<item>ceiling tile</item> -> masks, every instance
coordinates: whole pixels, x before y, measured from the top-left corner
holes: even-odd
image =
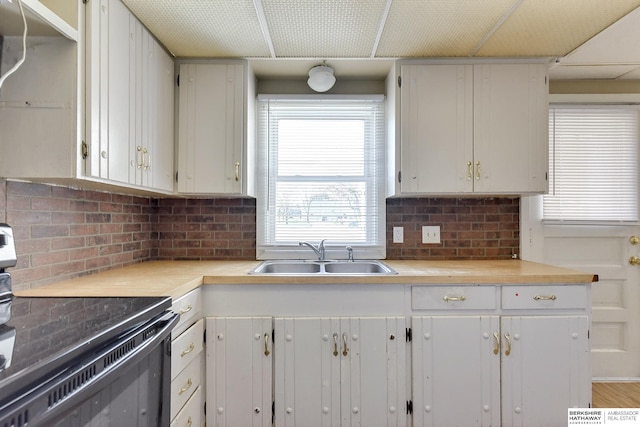
[[[524,0],[521,4],[477,52],[477,56],[561,56],[565,55],[635,8],[640,4],[640,0],[618,0],[614,1],[592,0]]]
[[[384,15],[386,0],[363,0],[355,1],[333,0],[261,0],[275,52],[277,57],[314,57],[319,58],[340,57],[345,58],[370,57],[381,21]]]
[[[270,55],[269,47],[263,35],[254,5],[252,0],[210,0],[206,1],[196,0],[123,0],[131,10],[168,49],[176,56],[211,57],[266,57]]]
[[[381,39],[376,53],[377,57],[413,57],[446,56],[467,56],[513,4],[514,0],[406,0],[394,0],[391,6]]]
[[[583,66],[560,65],[550,69],[549,73],[549,77],[553,80],[580,79],[616,79],[634,70],[637,66],[629,65],[613,65]]]

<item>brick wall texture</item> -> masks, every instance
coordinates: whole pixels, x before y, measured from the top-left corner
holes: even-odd
[[[256,217],[255,200],[239,198],[149,198],[0,179],[0,218],[13,227],[18,255],[18,265],[11,270],[15,290],[24,289],[149,260],[204,260],[255,259]],[[519,198],[414,198],[387,200],[387,259],[506,259],[519,252]],[[426,245],[421,243],[421,225],[440,225],[442,243]],[[404,226],[404,244],[394,244],[391,240],[393,226]]]

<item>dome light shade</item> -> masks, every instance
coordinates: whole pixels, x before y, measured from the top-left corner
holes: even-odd
[[[309,77],[307,82],[310,88],[317,92],[325,92],[332,88],[335,83],[336,79],[334,75],[334,70],[329,66],[323,64],[314,67],[309,70]]]

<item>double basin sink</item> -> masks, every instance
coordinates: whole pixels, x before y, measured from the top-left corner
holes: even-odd
[[[392,275],[398,273],[379,260],[357,260],[353,261],[341,260],[314,261],[300,260],[270,260],[265,261],[249,272],[249,274],[258,275]]]

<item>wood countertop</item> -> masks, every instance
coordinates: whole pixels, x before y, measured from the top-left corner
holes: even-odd
[[[202,285],[231,284],[295,284],[299,285],[312,284],[342,285],[357,284],[554,284],[589,283],[595,280],[593,275],[563,268],[521,260],[452,261],[405,261],[389,260],[384,262],[390,267],[397,271],[397,275],[364,276],[316,275],[285,276],[279,275],[247,275],[261,261],[151,261],[63,281],[32,289],[14,292],[18,296],[76,297],[117,296],[168,296],[174,299]]]

